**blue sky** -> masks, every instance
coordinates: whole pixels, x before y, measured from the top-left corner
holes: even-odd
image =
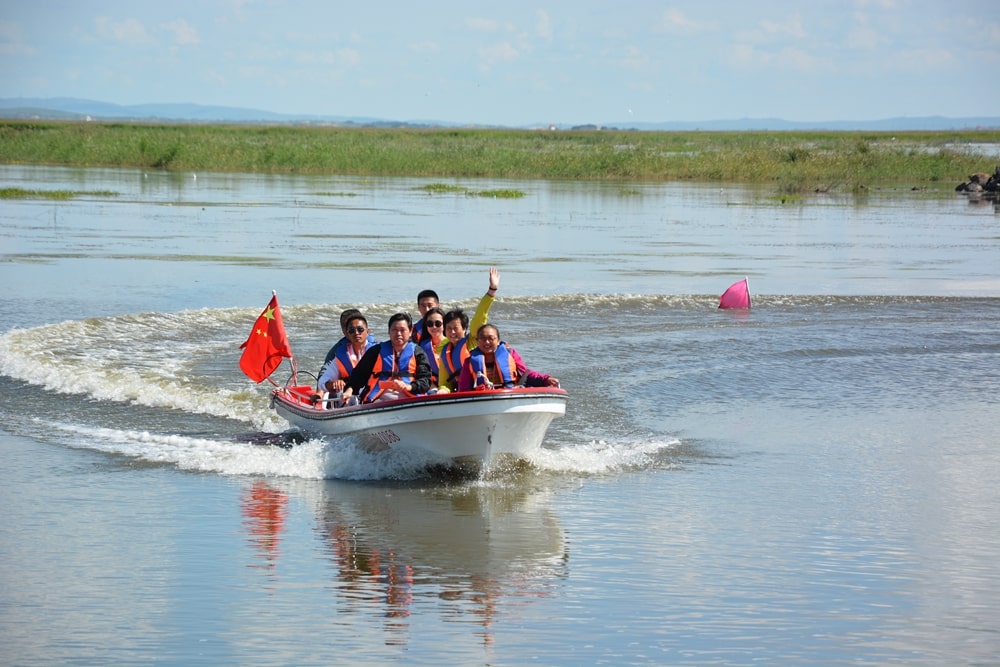
[[[798,121],[879,119],[900,116],[1000,116],[1000,15],[990,2],[961,3],[907,0],[651,2],[511,1],[496,3],[303,0],[216,0],[106,1],[0,0],[0,97],[78,97],[122,104],[187,103],[244,107],[284,113],[513,125],[683,121],[773,117]]]

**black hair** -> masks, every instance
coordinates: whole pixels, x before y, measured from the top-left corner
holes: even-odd
[[[340,317],[340,325],[342,330],[346,328],[351,319],[355,319],[360,316],[364,319],[360,310],[356,308],[351,308],[341,312]]]
[[[422,319],[425,325],[429,316],[433,314],[438,314],[444,317],[444,312],[441,308],[437,307],[433,307],[427,311],[424,315]]]
[[[479,328],[476,332],[476,337],[478,338],[480,332],[487,328],[491,328],[495,331],[498,338],[498,340],[500,336],[499,331],[495,324],[487,323],[479,327]]]
[[[387,328],[391,330],[393,324],[399,321],[405,321],[408,327],[408,328],[412,328],[412,320],[409,314],[404,312],[400,312],[393,315],[389,318]]]
[[[469,324],[469,316],[461,309],[456,309],[448,312],[443,316],[445,326],[455,319],[459,319],[461,322],[463,330],[468,330]]]
[[[426,289],[419,292],[417,296],[417,302],[419,303],[422,299],[430,297],[435,299],[436,301],[440,302],[438,294],[434,290]]]

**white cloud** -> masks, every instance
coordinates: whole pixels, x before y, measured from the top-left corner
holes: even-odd
[[[31,55],[35,53],[35,49],[24,42],[20,26],[12,22],[6,21],[0,21],[0,55]]]
[[[708,28],[708,24],[702,23],[689,18],[684,12],[676,8],[670,8],[662,12],[657,27],[659,30],[675,34],[693,34],[702,32]]]
[[[32,55],[36,52],[33,48],[27,45],[18,43],[11,43],[0,40],[0,55],[6,56],[23,55]]]
[[[357,50],[350,48],[342,48],[337,51],[337,54],[339,62],[346,65],[353,66],[359,64],[361,60],[361,54]]]
[[[174,40],[176,44],[185,45],[196,45],[202,43],[197,30],[183,19],[177,19],[163,25],[163,27],[174,33]]]
[[[143,24],[136,19],[131,18],[120,21],[115,21],[107,17],[97,17],[94,21],[98,36],[103,39],[120,42],[131,45],[139,45],[148,44],[152,41]]]
[[[893,10],[901,8],[901,3],[897,0],[856,0],[856,5],[863,7],[873,7],[885,10]]]
[[[635,71],[642,71],[647,69],[650,63],[650,57],[636,46],[627,46],[625,55],[620,61],[621,65],[627,69]]]
[[[551,40],[553,35],[550,17],[544,10],[538,10],[536,13],[538,19],[536,25],[536,32],[539,37],[546,40]]]
[[[439,44],[433,41],[427,40],[415,43],[410,46],[410,47],[413,52],[420,54],[432,54],[441,52],[441,48]]]
[[[784,47],[774,50],[761,49],[749,44],[737,44],[732,49],[735,65],[748,69],[779,70],[812,73],[816,73],[835,69],[831,63],[815,56],[800,48],[794,47]]]
[[[508,42],[504,41],[477,50],[483,69],[489,69],[494,65],[501,62],[511,62],[517,59],[519,55],[518,50]]]
[[[767,20],[761,20],[759,23],[762,32],[769,37],[791,37],[797,39],[805,39],[808,35],[802,25],[801,19],[797,16],[793,16],[782,22],[778,22]]]
[[[1000,50],[1000,19],[986,20],[981,16],[975,15],[968,15],[951,18],[949,32],[954,35],[960,35],[964,37],[963,41],[971,48],[991,48]]]
[[[878,32],[871,24],[867,15],[859,12],[854,15],[855,24],[848,34],[847,39],[848,46],[858,49],[867,50],[874,50],[887,41]]]
[[[986,26],[984,30],[987,35],[987,39],[995,45],[1000,46],[1000,21],[995,23],[991,23]]]
[[[21,41],[21,31],[18,25],[9,21],[0,21],[0,39],[7,41]]]
[[[792,47],[785,47],[771,55],[770,61],[779,68],[784,69],[812,73],[822,70],[827,70],[832,69],[830,63],[800,48]]]
[[[924,49],[911,49],[898,51],[890,55],[885,61],[889,69],[895,69],[908,72],[925,73],[928,69],[949,70],[958,66],[960,62],[953,52],[944,48],[928,48]]]
[[[260,65],[244,65],[237,68],[240,75],[245,78],[254,79],[264,79],[270,73],[267,67]]]
[[[497,30],[498,26],[497,22],[493,20],[482,18],[469,18],[465,20],[466,27],[478,31],[495,32]]]
[[[210,68],[205,71],[205,78],[209,81],[216,84],[222,85],[226,85],[226,79],[224,75],[215,68]]]
[[[326,50],[324,51],[299,51],[294,54],[294,60],[297,64],[310,65],[331,65],[336,63],[338,59],[333,51]]]

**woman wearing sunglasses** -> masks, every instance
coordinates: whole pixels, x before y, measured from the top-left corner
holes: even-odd
[[[434,394],[437,390],[439,371],[438,357],[435,351],[445,342],[444,331],[444,311],[439,307],[432,307],[425,312],[422,319],[422,328],[423,334],[419,342],[420,347],[424,349],[428,359],[432,375],[431,387]]]

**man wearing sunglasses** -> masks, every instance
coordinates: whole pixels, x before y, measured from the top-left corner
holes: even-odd
[[[321,373],[317,384],[321,389],[333,394],[343,391],[346,380],[369,348],[377,344],[375,338],[370,334],[365,316],[358,311],[347,317],[343,327],[345,337],[335,345],[331,352],[329,361],[324,367]]]
[[[394,400],[401,397],[425,394],[430,387],[430,368],[426,353],[421,347],[411,341],[412,321],[408,313],[400,312],[390,317],[388,328],[389,340],[369,349],[346,380],[346,386],[343,392],[343,400],[350,401],[355,395],[363,402],[368,403],[380,400]]]

